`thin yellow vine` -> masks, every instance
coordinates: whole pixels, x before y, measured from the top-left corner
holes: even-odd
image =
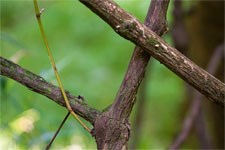
[[[48,56],[49,58],[53,69],[59,86],[61,90],[62,94],[66,104],[66,106],[68,110],[77,121],[89,132],[90,132],[90,130],[80,119],[75,113],[72,109],[71,105],[70,104],[67,96],[64,89],[61,81],[60,78],[59,74],[57,70],[53,56],[50,50],[46,35],[44,31],[44,30],[41,19],[41,13],[42,13],[44,9],[40,10],[39,9],[38,5],[37,0],[33,0],[34,4],[34,5],[36,16],[40,30],[43,40],[47,49]]]

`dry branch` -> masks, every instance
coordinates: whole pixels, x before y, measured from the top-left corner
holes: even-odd
[[[140,47],[136,46],[129,64],[128,69],[121,85],[112,107],[112,109],[115,115],[114,116],[118,118],[121,117],[127,120],[129,116],[135,101],[137,92],[140,84],[142,81],[144,77],[146,68],[149,61],[150,57],[149,53],[148,53],[142,49]],[[169,0],[152,0],[145,21],[145,25],[149,28],[150,28],[160,36],[167,31],[167,24],[166,17]]]
[[[96,120],[94,127],[98,149],[116,149],[121,150],[119,149],[127,148],[127,143],[129,139],[130,135],[130,125],[128,120],[134,104],[139,86],[144,77],[145,72],[150,56],[147,52],[141,49],[140,47],[136,46],[134,52],[130,61],[129,66],[123,81],[121,85],[115,100],[110,108],[106,111],[98,118]],[[146,18],[145,23],[148,27],[153,29],[157,34],[162,35],[167,29],[166,18],[166,14],[169,2],[169,0],[152,0]]]
[[[147,65],[149,61],[150,57],[149,53],[148,53],[140,48],[141,47],[136,46],[132,57],[129,65],[128,70],[119,91],[117,95],[117,98],[121,98],[120,93],[122,94],[124,93],[123,97],[127,97],[128,98],[123,100],[128,102],[130,101],[133,105],[132,100],[135,95],[133,93],[133,97],[129,96],[129,90],[126,91],[128,92],[123,92],[123,91],[130,81],[132,86],[137,88],[130,88],[131,92],[136,93],[137,93],[139,83],[142,81],[145,75],[145,70],[147,69]],[[145,21],[145,25],[148,27],[160,36],[168,30],[166,16],[169,3],[169,0],[151,0],[151,2]],[[141,82],[141,86],[139,92],[143,92],[138,100],[137,112],[135,117],[134,126],[133,130],[132,128],[133,135],[132,133],[133,141],[132,143],[131,141],[131,149],[135,149],[138,144],[140,132],[141,130],[141,121],[143,117],[146,98],[146,83]],[[121,99],[117,99],[115,100],[117,101],[121,101]],[[129,106],[129,105],[125,107],[125,108]]]
[[[140,66],[143,68],[141,70],[138,65],[134,63],[133,71],[129,70],[128,71],[129,77],[125,79],[121,87],[127,87],[119,91],[116,99],[116,103],[108,110],[102,113],[90,107],[82,100],[72,95],[71,93],[67,92],[67,95],[74,111],[79,115],[94,125],[95,129],[92,133],[94,133],[99,149],[122,149],[127,148],[127,144],[130,134],[130,126],[127,119],[128,119],[133,104],[136,91],[144,75],[144,70],[147,64],[149,57],[146,52],[158,60],[183,79],[194,87],[200,92],[219,105],[224,107],[224,99],[225,87],[223,83],[199,67],[183,55],[160,38],[157,34],[157,29],[152,30],[148,29],[148,25],[141,24],[137,19],[120,8],[117,4],[110,0],[79,0],[82,2],[102,18],[119,34],[123,37],[131,41],[140,47],[138,51],[142,49],[147,52],[142,51],[140,54],[145,54],[147,59],[143,61],[145,64]],[[1,74],[19,82],[32,90],[45,96],[51,99],[57,103],[65,107],[65,103],[59,88],[45,81],[42,77],[38,76],[7,60],[1,57],[0,58],[0,68]],[[125,99],[120,95],[133,96],[128,101],[122,101]],[[131,71],[135,76],[137,72],[140,78],[133,78],[129,72]],[[142,60],[143,55],[139,55],[133,54]],[[165,29],[159,27],[160,31]],[[99,145],[98,141],[103,141]],[[123,106],[127,106],[126,110]]]
[[[169,149],[173,150],[174,149],[179,149],[180,147],[184,142],[187,138],[190,133],[193,126],[196,122],[199,114],[201,111],[202,105],[203,95],[197,91],[195,91],[194,94],[193,100],[189,109],[189,111],[186,117],[183,122],[182,129],[178,136],[177,136],[173,142],[170,146]],[[215,74],[216,70],[218,68],[223,56],[224,48],[224,43],[223,43],[216,48],[213,55],[212,55],[211,59],[208,64],[207,69],[207,71],[211,73],[211,74]],[[201,128],[203,128],[202,126]]]
[[[145,50],[155,58],[179,76],[185,81],[191,85],[210,100],[218,104],[224,108],[224,102],[225,84],[220,81],[198,66],[182,54],[177,50],[168,44],[147,27],[141,23],[134,17],[119,7],[116,3],[111,0],[79,0],[88,7],[110,25],[116,32],[126,39],[131,41],[140,47]]]
[[[49,98],[58,104],[66,108],[65,102],[62,96],[60,89],[52,84],[48,82],[43,78],[29,71],[10,61],[5,59],[5,58],[0,57],[0,74],[4,76],[8,77],[18,82],[27,87],[31,90],[38,93],[43,95]],[[84,100],[78,98],[74,96],[69,92],[66,92],[73,110],[80,116],[82,117],[86,120],[93,124],[97,116],[101,113],[97,110],[88,106],[84,101]]]

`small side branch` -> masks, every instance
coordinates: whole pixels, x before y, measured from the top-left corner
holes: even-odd
[[[70,114],[70,112],[67,113],[67,114],[60,125],[53,137],[50,142],[46,147],[45,150],[49,150],[56,137],[63,126]]]
[[[48,82],[43,78],[29,71],[10,61],[0,56],[0,74],[4,76],[8,77],[14,80],[27,87],[31,90],[35,92],[45,96],[52,100],[58,104],[66,108],[66,105],[60,90],[61,89]],[[74,112],[88,121],[92,124],[94,124],[96,117],[100,115],[101,113],[97,110],[89,106],[81,99],[72,95],[70,92],[66,92],[72,108]]]

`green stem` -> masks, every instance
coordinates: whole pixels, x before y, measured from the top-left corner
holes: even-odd
[[[49,58],[54,71],[58,84],[60,88],[66,104],[68,110],[79,123],[90,133],[90,129],[86,126],[74,112],[75,111],[73,111],[66,94],[64,89],[58,72],[57,69],[53,56],[50,50],[46,35],[44,31],[44,30],[41,19],[41,14],[43,11],[42,9],[40,12],[38,5],[37,0],[33,0],[34,4],[34,5],[36,16],[40,30],[43,40],[47,49],[48,56]]]

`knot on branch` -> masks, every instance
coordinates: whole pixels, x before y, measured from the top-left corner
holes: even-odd
[[[124,33],[123,34],[128,32],[137,31],[141,33],[141,37],[142,35],[145,39],[146,38],[144,30],[144,27],[141,26],[141,24],[139,24],[139,22],[133,18],[127,20],[126,21],[125,19],[123,23],[117,25],[115,31],[120,33]]]
[[[135,28],[135,21],[133,20],[124,20],[124,22],[116,26],[116,30],[114,31],[119,32],[120,32],[124,33],[134,28]]]

